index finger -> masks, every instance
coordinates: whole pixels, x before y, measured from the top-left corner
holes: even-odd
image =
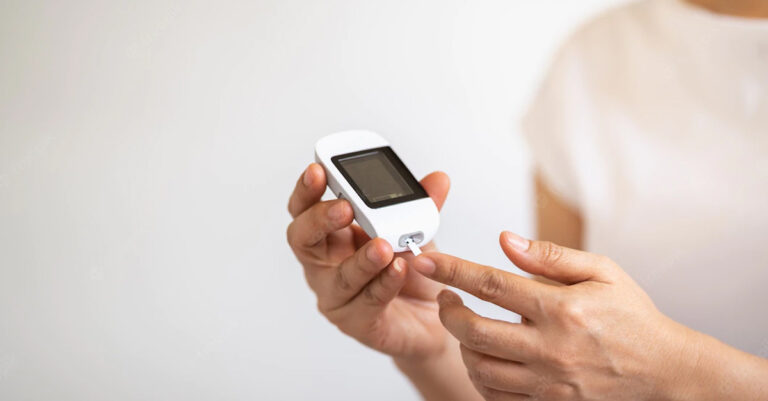
[[[429,252],[421,255],[412,262],[413,267],[422,274],[434,280],[465,291],[482,299],[532,319],[541,315],[542,308],[541,303],[544,297],[553,296],[552,292],[554,288],[527,278],[491,267],[478,264],[452,256],[435,252]]]

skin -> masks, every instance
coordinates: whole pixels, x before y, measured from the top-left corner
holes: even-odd
[[[425,254],[416,258],[406,253],[396,255],[385,241],[369,238],[353,221],[351,206],[344,200],[320,201],[326,185],[324,170],[314,163],[300,176],[289,202],[289,211],[294,218],[287,230],[288,241],[304,269],[306,280],[317,296],[318,310],[343,332],[370,347],[393,357],[395,364],[410,379],[426,400],[683,400],[768,399],[768,361],[740,351],[676,323],[659,312],[648,297],[622,269],[606,257],[559,246],[551,242],[529,241],[511,233],[501,234],[501,248],[514,264],[535,276],[545,278],[549,284],[436,252],[433,243],[424,247]],[[523,316],[523,323],[517,324],[483,318],[465,307],[459,297],[443,285],[454,286]],[[555,220],[573,211],[538,179],[540,228],[556,227]],[[449,186],[448,176],[438,172],[423,178],[422,184],[440,209],[446,198]],[[580,224],[578,217],[559,221]],[[564,231],[576,232],[573,226]]]
[[[288,242],[304,269],[305,278],[317,297],[317,307],[324,316],[344,333],[371,348],[391,356],[400,370],[404,372],[428,400],[481,400],[464,371],[458,343],[442,325],[439,319],[436,296],[445,286],[426,278],[408,268],[408,261],[414,257],[409,253],[394,254],[389,244],[381,239],[371,240],[358,225],[353,224],[353,210],[346,200],[320,201],[326,187],[325,173],[320,165],[312,163],[299,179],[289,201],[288,210],[294,219],[287,228]],[[448,176],[435,171],[420,182],[438,207],[442,207],[450,186]],[[433,243],[423,246],[423,250],[436,250]]]
[[[768,18],[768,1],[764,0],[687,0],[690,4],[707,9],[712,12],[720,14],[744,18]]]
[[[549,189],[544,180],[540,175],[536,174],[534,178],[534,187],[536,196],[534,204],[535,208],[537,233],[537,238],[542,239],[560,244],[564,246],[576,249],[582,249],[582,243],[583,221],[577,210],[571,207],[557,196],[554,192]]]
[[[316,293],[318,310],[343,332],[370,347],[389,355],[427,401],[520,400],[738,400],[768,399],[768,360],[740,351],[672,321],[657,310],[650,299],[622,269],[606,257],[569,249],[583,247],[583,226],[581,214],[559,199],[538,175],[536,180],[537,237],[553,242],[528,241],[510,233],[502,233],[499,244],[511,261],[535,277],[531,279],[438,253],[432,243],[424,247],[425,254],[415,259],[409,254],[395,254],[385,241],[369,238],[353,221],[351,206],[344,200],[320,202],[326,183],[322,167],[312,163],[299,178],[288,205],[294,219],[288,228],[288,241],[301,264],[310,287]],[[482,318],[464,306],[458,295],[444,289],[444,284],[459,288],[522,315],[522,323],[516,324]],[[692,4],[723,14],[748,18],[768,18],[768,0],[688,0]],[[446,199],[450,182],[444,173],[431,173],[421,182],[439,208]]]
[[[768,360],[738,351],[710,337],[672,321],[657,310],[648,296],[622,269],[607,257],[563,247],[550,242],[527,240],[506,231],[499,237],[502,250],[513,263],[525,271],[561,283],[555,286],[436,252],[425,253],[412,261],[414,269],[434,280],[462,290],[526,317],[522,323],[518,324],[481,317],[464,306],[459,296],[447,289],[438,295],[440,319],[449,332],[459,340],[463,359],[475,388],[487,400],[743,400],[768,399]]]

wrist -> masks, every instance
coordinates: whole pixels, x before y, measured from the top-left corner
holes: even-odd
[[[732,347],[715,338],[689,329],[695,335],[691,336],[692,347],[696,348],[697,356],[695,365],[688,367],[681,382],[681,389],[686,390],[674,400],[716,401],[725,400],[747,400],[768,399],[768,361],[755,355],[752,355]]]
[[[669,319],[673,333],[668,339],[670,343],[660,361],[661,365],[655,371],[655,394],[649,398],[669,401],[702,400],[698,397],[701,390],[702,373],[706,370],[702,369],[702,355],[705,351],[707,336],[686,327]]]
[[[658,369],[657,392],[652,398],[673,401],[699,401],[731,399],[765,399],[768,395],[768,384],[765,380],[768,375],[768,361],[733,348],[712,337],[675,323],[681,332],[680,341],[676,353],[670,354],[664,363],[666,369]]]

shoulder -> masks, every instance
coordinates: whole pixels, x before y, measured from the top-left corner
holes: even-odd
[[[649,41],[653,40],[655,25],[655,2],[668,0],[646,0],[629,3],[606,11],[580,27],[561,45],[521,121],[521,128],[532,156],[535,167],[549,187],[566,203],[578,209],[582,202],[589,175],[582,171],[602,159],[598,153],[606,136],[604,120],[610,107],[606,107],[609,103],[613,105],[626,101],[644,76],[641,60],[654,50]]]

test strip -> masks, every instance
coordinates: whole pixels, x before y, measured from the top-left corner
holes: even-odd
[[[422,253],[419,247],[409,238],[409,239],[405,241],[407,246],[414,255],[414,256],[418,256]]]

